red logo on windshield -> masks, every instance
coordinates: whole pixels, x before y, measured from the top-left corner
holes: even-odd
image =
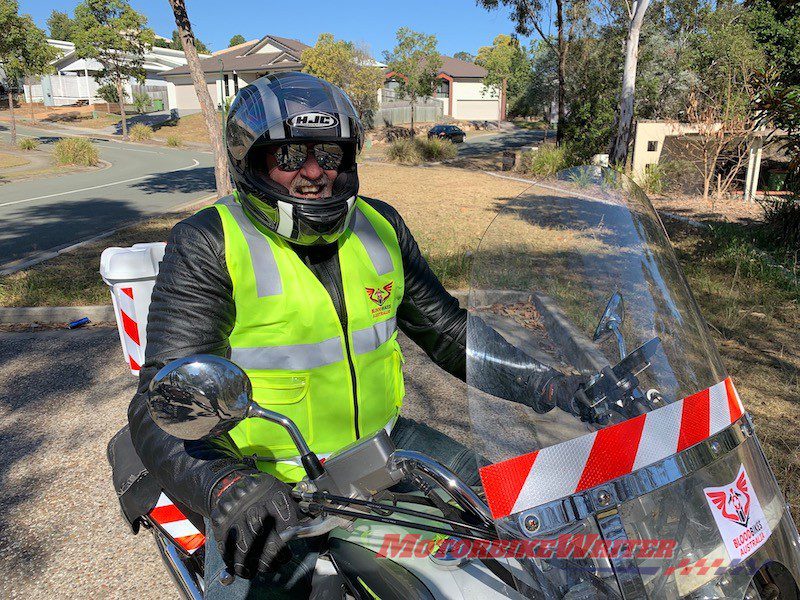
[[[727,490],[723,490],[706,492],[706,495],[725,518],[744,527],[747,527],[750,519],[750,507],[751,501],[746,478],[744,471],[742,471],[735,483],[730,485]]]
[[[393,282],[390,282],[381,288],[365,288],[367,294],[370,300],[377,304],[381,308],[386,301],[390,297],[393,284]]]

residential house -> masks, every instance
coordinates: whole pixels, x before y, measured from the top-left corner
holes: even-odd
[[[499,120],[501,112],[500,94],[496,86],[484,86],[484,79],[487,74],[486,69],[473,63],[442,55],[442,63],[437,76],[439,80],[433,99],[442,104],[443,115],[459,120]],[[387,76],[387,82],[382,91],[382,106],[403,102],[397,95],[398,79],[403,75],[389,72]]]
[[[272,35],[266,35],[260,39],[248,41],[233,47],[216,52],[200,61],[211,97],[220,107],[243,87],[265,74],[286,71],[298,71],[303,68],[302,53],[309,46],[301,41]],[[500,98],[496,87],[484,87],[483,80],[487,73],[482,67],[444,55],[442,65],[438,76],[440,80],[435,97],[427,102],[437,107],[435,114],[450,116],[455,119],[476,120],[498,120],[500,113]],[[195,112],[200,109],[188,68],[182,65],[159,75],[174,85],[174,98],[170,98],[170,105],[174,105],[181,113]],[[378,95],[381,107],[389,109],[393,106],[408,105],[396,95],[397,82],[389,72],[386,84]],[[376,68],[386,68],[377,61],[373,63]]]
[[[57,73],[37,78],[30,84],[26,82],[24,88],[26,101],[43,101],[46,106],[60,106],[84,103],[93,104],[101,101],[96,95],[96,91],[99,86],[94,77],[104,67],[95,59],[85,59],[77,57],[73,43],[65,41],[49,39],[48,43],[59,51],[59,56],[52,64]],[[186,59],[182,51],[158,47],[153,47],[145,54],[143,67],[146,75],[143,87],[135,80],[126,81],[124,85],[128,98],[132,98],[133,91],[143,89],[150,95],[162,99],[166,109],[178,107],[169,99],[174,98],[174,84],[161,77],[163,73],[187,63]]]
[[[302,69],[301,55],[303,50],[310,47],[300,41],[271,35],[267,35],[258,40],[253,40],[216,52],[200,61],[201,65],[211,97],[220,107],[242,88],[265,74],[284,71],[297,71]],[[180,113],[184,114],[198,111],[200,107],[187,66],[180,66],[160,74],[174,86],[174,102]]]

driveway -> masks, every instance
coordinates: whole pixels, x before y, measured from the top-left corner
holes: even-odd
[[[126,411],[137,382],[124,364],[117,329],[99,327],[67,331],[46,331],[38,333],[0,333],[0,463],[0,598],[50,599],[55,598],[135,598],[139,600],[175,598],[179,597],[161,562],[149,531],[133,536],[122,520],[105,453],[108,440],[126,421]],[[423,352],[401,335],[400,341],[407,359],[405,364],[407,397],[403,413],[465,440],[464,417],[467,412],[465,386],[432,364]]]
[[[544,142],[546,132],[538,130],[514,129],[509,131],[499,131],[466,139],[464,143],[458,145],[459,157],[471,157],[489,154],[493,154],[507,150],[512,150],[519,147]],[[548,138],[554,138],[555,133],[551,131]]]
[[[0,269],[45,252],[62,248],[120,226],[179,207],[214,191],[213,161],[211,154],[198,151],[124,143],[94,138],[102,159],[112,164],[109,168],[66,175],[21,181],[0,185]],[[61,131],[48,131],[17,125],[18,135],[38,138],[44,151],[57,140],[68,135]],[[0,124],[0,140],[9,141],[8,124]]]

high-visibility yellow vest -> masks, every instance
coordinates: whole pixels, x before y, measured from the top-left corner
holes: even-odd
[[[221,217],[224,232],[226,264],[232,281],[236,313],[235,324],[230,336],[231,360],[244,369],[252,383],[254,400],[264,407],[288,416],[295,422],[313,451],[323,457],[395,421],[404,393],[401,352],[397,341],[396,314],[404,293],[404,279],[402,258],[395,230],[387,220],[360,198],[356,200],[350,227],[337,241],[348,327],[344,331],[328,291],[282,237],[254,225],[234,197],[226,197],[214,205]],[[246,419],[231,431],[232,438],[244,455],[257,455],[259,468],[288,481],[299,481],[305,474],[296,459],[298,452],[284,428],[261,419]]]

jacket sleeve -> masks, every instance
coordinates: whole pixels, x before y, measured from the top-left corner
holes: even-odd
[[[437,365],[466,382],[467,312],[452,295],[447,292],[422,255],[413,236],[397,211],[386,203],[372,199],[364,199],[392,224],[396,232],[402,255],[405,278],[405,294],[398,312],[398,324],[401,330],[423,349]],[[469,318],[470,336],[480,336],[481,346],[490,350],[486,357],[472,357],[469,384],[493,395],[509,400],[528,404],[535,401],[536,392],[556,371],[536,361],[507,341],[478,317]]]
[[[462,380],[466,380],[466,310],[460,307],[458,300],[447,292],[422,255],[414,238],[402,218],[394,208],[382,201],[364,198],[369,204],[391,223],[396,232],[403,260],[405,292],[397,314],[399,328],[420,347],[440,367]]]
[[[208,516],[210,491],[220,479],[235,469],[248,467],[228,436],[214,440],[185,441],[172,437],[159,428],[152,419],[147,406],[147,389],[155,373],[166,364],[178,358],[201,353],[229,356],[228,337],[233,327],[235,315],[231,281],[225,265],[224,242],[220,217],[215,209],[206,209],[177,224],[171,232],[152,294],[148,318],[145,362],[140,372],[138,391],[129,405],[128,416],[133,444],[143,463],[173,497],[200,514]]]

